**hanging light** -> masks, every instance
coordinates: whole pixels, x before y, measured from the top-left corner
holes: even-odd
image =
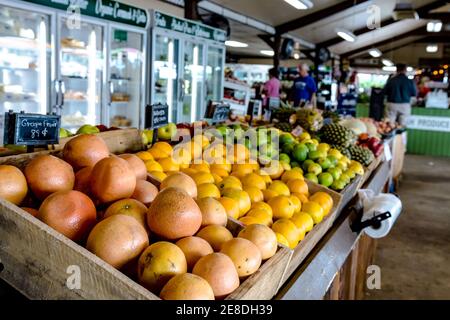
[[[274,51],[272,50],[261,50],[260,53],[264,55],[270,56],[274,56]]]
[[[309,9],[313,7],[313,3],[311,1],[307,0],[284,0],[284,1],[298,10],[304,10]]]
[[[395,72],[397,70],[396,66],[384,66],[383,65],[382,70],[390,72]]]
[[[426,52],[431,53],[436,53],[438,50],[438,45],[436,44],[429,44],[431,45],[427,45],[426,50]]]
[[[387,59],[382,59],[383,66],[384,65],[388,67],[390,67],[394,66],[394,64],[391,60]]]
[[[248,44],[242,42],[231,40],[229,40],[225,42],[225,45],[231,47],[243,48],[248,47]]]
[[[427,31],[430,32],[439,32],[443,29],[442,28],[443,25],[441,21],[437,20],[438,21],[431,21],[427,23]]]
[[[379,49],[375,48],[371,49],[370,49],[368,53],[373,57],[376,58],[380,57],[382,54],[382,53]]]
[[[300,54],[298,53],[294,53],[293,57],[295,58],[293,59],[299,60],[300,58]]]
[[[344,39],[345,40],[349,42],[354,42],[356,39],[356,35],[351,32],[351,31],[345,29],[337,28],[336,31],[337,35]]]

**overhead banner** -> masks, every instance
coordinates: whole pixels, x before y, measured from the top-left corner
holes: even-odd
[[[427,131],[446,132],[450,132],[450,118],[434,116],[429,116],[413,115],[408,117],[407,122],[407,128],[410,129]]]
[[[161,28],[182,33],[188,35],[215,41],[220,42],[224,42],[228,39],[225,31],[207,26],[196,22],[180,18],[175,17],[162,13],[158,11],[154,11],[154,27]]]
[[[75,15],[78,13],[89,16],[126,24],[146,28],[148,19],[147,11],[145,10],[116,1],[112,0],[25,0],[25,1],[61,10],[65,10],[71,15]]]

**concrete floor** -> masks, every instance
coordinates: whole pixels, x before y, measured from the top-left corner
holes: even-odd
[[[385,238],[379,240],[375,264],[381,267],[381,289],[368,292],[366,297],[371,300],[380,299],[450,299],[450,159],[408,155],[405,161],[403,175],[398,192],[403,202],[403,211],[391,233]]]

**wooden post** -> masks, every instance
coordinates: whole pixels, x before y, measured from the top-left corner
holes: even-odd
[[[197,6],[199,0],[185,0],[184,13],[186,19],[195,20],[200,20],[198,15]]]
[[[280,65],[280,52],[281,48],[282,38],[281,34],[275,34],[273,46],[273,48],[272,48],[274,52],[273,60],[274,68],[278,69]]]

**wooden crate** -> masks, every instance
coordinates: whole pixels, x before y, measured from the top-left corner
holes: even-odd
[[[342,196],[341,194],[315,183],[307,180],[310,195],[320,191],[330,194],[333,199],[333,206],[329,213],[319,224],[315,225],[311,231],[307,233],[305,237],[297,246],[293,251],[293,254],[283,280],[283,284],[297,269],[316,245],[329,230],[340,213],[340,209],[342,201]]]
[[[18,207],[4,200],[0,200],[0,261],[4,266],[4,270],[0,273],[0,277],[26,296],[32,299],[147,299],[154,300],[159,298],[125,275],[91,253],[86,249],[65,237]],[[271,299],[276,293],[281,283],[292,255],[292,250],[280,245],[276,254],[264,263],[257,272],[243,281],[238,289],[226,298],[235,299],[254,300]],[[115,137],[106,142],[113,153],[131,152],[141,150],[140,134],[137,130],[130,132],[109,132]],[[22,168],[41,152],[0,159],[0,163],[7,163]],[[71,276],[69,266],[76,266],[80,268],[81,282],[81,288],[72,290],[65,284]],[[242,229],[241,225],[230,220],[228,226],[235,235]],[[61,151],[47,151],[43,152],[58,155]]]

